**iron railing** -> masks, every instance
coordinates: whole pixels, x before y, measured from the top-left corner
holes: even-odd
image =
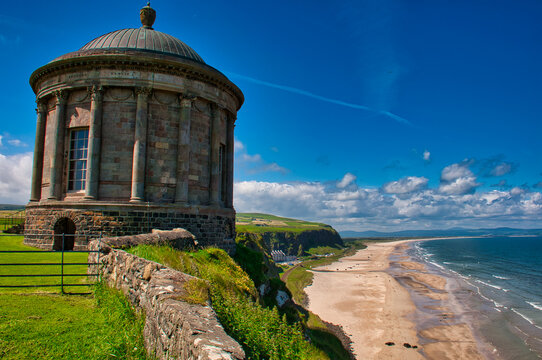
[[[86,277],[99,279],[99,273],[75,273],[65,272],[65,267],[80,265],[90,266],[99,264],[99,261],[102,235],[59,234],[55,234],[54,237],[62,237],[62,246],[60,250],[0,250],[0,268],[16,266],[16,267],[39,266],[60,266],[60,273],[32,273],[0,274],[0,280],[3,278],[60,278],[60,283],[50,284],[52,283],[25,284],[5,285],[0,282],[0,288],[31,288],[60,287],[61,293],[66,294],[64,287],[91,287],[96,282],[88,283],[66,283],[65,278],[82,277]],[[61,254],[60,261],[44,262],[5,262],[2,255],[5,254],[31,254],[33,253],[45,254],[50,253]],[[88,244],[88,239],[99,239],[99,245],[97,250],[65,250],[65,241],[67,237],[75,237],[80,238],[85,236]],[[65,254],[72,254],[75,253],[98,253],[96,262],[69,262],[65,261]],[[7,236],[14,236],[12,235],[1,235],[2,237]],[[98,267],[95,268],[97,272]]]
[[[2,216],[0,216],[0,231],[1,229],[5,230],[13,226],[18,225],[24,223],[25,217],[25,210],[14,211],[13,213]]]

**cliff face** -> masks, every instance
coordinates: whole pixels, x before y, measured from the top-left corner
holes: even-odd
[[[274,231],[257,233],[249,232],[238,232],[237,239],[245,243],[255,243],[268,253],[272,250],[281,250],[288,255],[298,255],[300,244],[303,250],[321,246],[344,247],[342,239],[334,229],[330,228],[329,229],[307,230],[299,232],[279,231]]]

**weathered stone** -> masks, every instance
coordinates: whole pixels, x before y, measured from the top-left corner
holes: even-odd
[[[149,281],[151,277],[151,274],[154,269],[154,265],[151,263],[150,263],[146,265],[143,272],[143,280]]]
[[[119,249],[110,249],[107,254],[103,253],[99,255],[99,265],[89,267],[89,274],[99,270],[102,277],[110,284],[126,293],[133,305],[139,307],[145,314],[144,336],[146,349],[159,359],[198,359],[205,360],[220,359],[235,360],[245,359],[245,354],[240,345],[225,333],[210,305],[189,304],[179,299],[183,292],[183,284],[195,278],[189,275],[166,267],[160,264],[143,259]],[[89,244],[89,249],[98,250],[101,245],[99,240],[92,240]],[[93,263],[98,260],[98,253],[89,253],[89,262]],[[148,271],[150,277],[145,281],[145,275]],[[108,239],[102,239],[103,243],[107,244]]]
[[[219,246],[230,252],[235,234],[235,212],[233,208],[233,131],[236,115],[244,100],[242,92],[220,72],[209,66],[188,46],[175,38],[144,26],[139,29],[126,29],[105,35],[90,42],[78,51],[61,56],[38,69],[32,75],[30,81],[38,102],[37,134],[33,169],[31,202],[27,206],[25,242],[49,249],[54,243],[52,234],[72,231],[76,236],[74,250],[85,248],[88,234],[131,235],[150,231],[154,228],[169,230],[178,227],[185,228],[196,236],[200,244]],[[73,133],[88,130],[88,157],[73,160],[72,155]],[[62,225],[66,219],[72,225],[70,230]]]

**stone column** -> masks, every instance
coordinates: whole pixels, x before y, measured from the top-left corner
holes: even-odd
[[[68,92],[65,90],[58,90],[53,93],[56,97],[56,106],[53,123],[53,134],[54,138],[52,142],[53,144],[50,167],[50,177],[49,194],[48,199],[53,200],[60,200],[62,189],[62,178],[64,163],[64,145],[65,141],[64,137],[65,127],[65,117],[66,105],[68,97]]]
[[[175,203],[188,203],[188,190],[190,163],[190,142],[191,112],[193,97],[183,97],[181,94],[180,99],[181,105],[178,138],[177,169],[176,180]]]
[[[234,167],[234,135],[235,119],[234,115],[229,115],[227,123],[227,132],[226,159],[226,169],[223,170],[226,171],[226,186],[225,207],[229,208],[233,208],[233,189],[234,181],[233,183]]]
[[[219,163],[220,131],[220,112],[216,105],[217,104],[211,104],[211,130],[210,173],[209,201],[211,205],[219,205],[219,192],[220,184]]]
[[[98,198],[99,173],[100,167],[101,142],[102,126],[103,100],[103,88],[100,86],[94,86],[89,89],[91,100],[89,135],[87,168],[85,194],[84,199],[90,200],[94,200]]]
[[[130,202],[143,202],[145,198],[144,187],[145,176],[146,156],[147,131],[148,115],[148,99],[152,90],[149,88],[136,88],[137,100],[136,117],[133,156],[132,178],[131,195]]]
[[[36,135],[34,153],[32,175],[32,184],[30,201],[39,201],[41,198],[42,174],[43,170],[43,155],[44,151],[45,129],[47,113],[47,107],[43,99],[37,99],[37,116]]]

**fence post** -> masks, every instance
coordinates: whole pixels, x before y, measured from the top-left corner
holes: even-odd
[[[63,283],[63,273],[64,257],[65,235],[63,232],[62,236],[62,240],[61,259],[61,293],[64,294]]]
[[[98,254],[95,268],[98,275],[97,277],[97,281],[100,281],[101,279],[101,275],[99,271],[101,250],[102,233],[100,230],[99,241],[98,250]]]

